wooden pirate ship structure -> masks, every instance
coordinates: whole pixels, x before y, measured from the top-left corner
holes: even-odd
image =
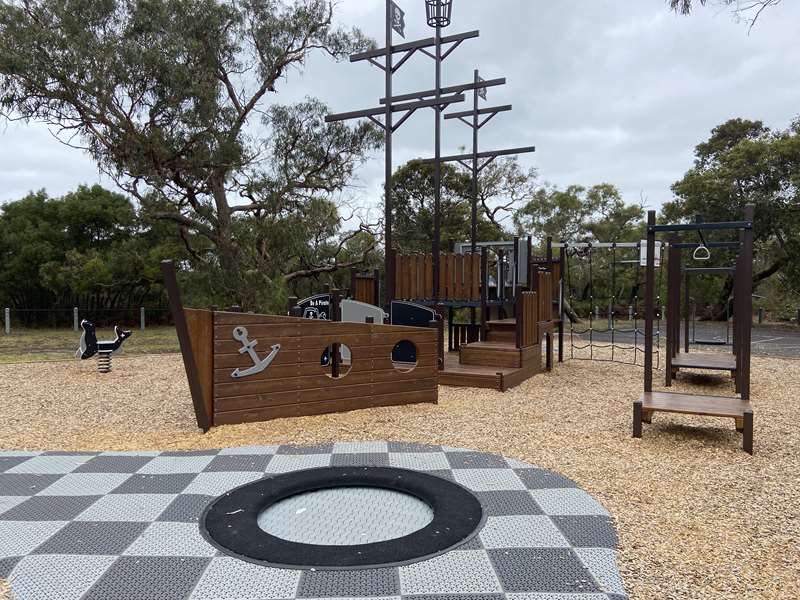
[[[198,425],[205,432],[213,426],[353,410],[371,407],[438,402],[437,329],[368,323],[351,323],[296,317],[184,308],[173,263],[164,260],[162,268]],[[400,343],[412,344],[415,348],[414,363],[392,361],[392,351]]]

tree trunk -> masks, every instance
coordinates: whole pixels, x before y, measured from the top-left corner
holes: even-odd
[[[563,313],[568,316],[568,317],[572,323],[576,323],[580,322],[580,318],[571,306],[571,305],[567,299],[562,299],[563,309]]]

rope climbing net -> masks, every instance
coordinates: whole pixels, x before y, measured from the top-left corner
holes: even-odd
[[[639,291],[644,289],[645,243],[605,243],[563,243],[558,246],[565,248],[565,294],[567,301],[564,317],[569,323],[569,359],[620,363],[641,366],[645,351],[644,313],[640,311]],[[661,259],[666,243],[656,243],[656,263],[658,267],[658,280],[654,304],[656,308],[653,347],[655,368],[660,368],[661,322],[663,313],[662,300],[663,263]],[[580,318],[589,326],[581,327]],[[581,310],[585,316],[578,315]]]

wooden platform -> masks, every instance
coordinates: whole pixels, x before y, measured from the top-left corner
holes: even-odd
[[[680,353],[675,356],[671,362],[673,369],[688,368],[706,370],[713,370],[728,371],[732,373],[736,371],[736,358],[733,354],[727,353],[698,353]]]
[[[752,455],[753,448],[753,411],[751,403],[734,397],[699,395],[665,392],[645,392],[638,401],[634,402],[633,435],[639,439],[642,435],[642,424],[651,422],[653,412],[666,412],[735,419],[737,431],[743,433],[743,449]]]
[[[520,384],[524,381],[542,371],[541,359],[530,361],[521,368],[496,367],[477,365],[460,364],[459,352],[445,353],[444,369],[439,372],[439,385],[462,387],[472,387],[505,391]]]

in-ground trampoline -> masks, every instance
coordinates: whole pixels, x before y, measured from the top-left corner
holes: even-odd
[[[502,600],[504,594],[520,594],[519,600],[593,600],[626,598],[615,560],[616,535],[610,515],[591,496],[561,475],[501,456],[445,447],[392,442],[334,443],[315,447],[265,446],[189,452],[69,453],[0,452],[0,577],[8,578],[17,600],[288,600],[298,598],[390,598]]]

